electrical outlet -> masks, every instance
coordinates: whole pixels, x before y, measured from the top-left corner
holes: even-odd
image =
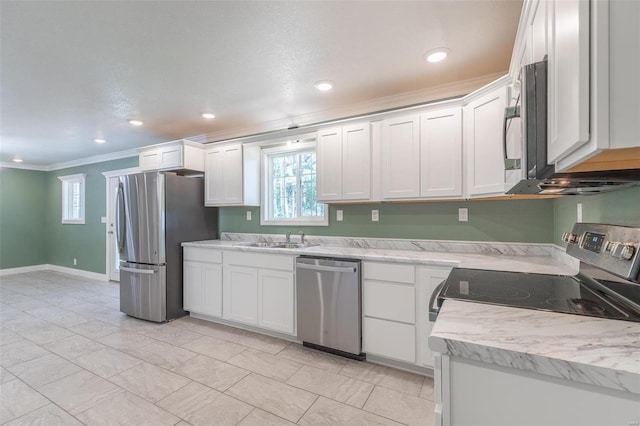
[[[458,209],[458,213],[459,217],[458,218],[459,222],[467,222],[468,220],[468,208],[460,208]]]
[[[379,210],[372,210],[371,213],[371,220],[375,222],[379,221]]]
[[[583,207],[582,203],[577,203],[577,214],[576,221],[578,222],[582,222],[583,220]]]
[[[107,218],[105,217],[101,217],[101,223],[106,224],[107,222]]]
[[[252,212],[250,211],[246,211],[246,219],[247,221],[251,221],[252,219]]]
[[[343,210],[337,210],[336,213],[336,220],[339,221],[343,221]]]
[[[75,258],[74,257],[73,262],[74,266],[78,265],[77,264],[77,259]]]

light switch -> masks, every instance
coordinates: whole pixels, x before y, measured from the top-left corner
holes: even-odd
[[[468,221],[468,208],[459,208],[458,210],[459,220],[460,222],[464,222]]]
[[[250,211],[246,211],[246,219],[247,221],[251,221],[252,219],[252,212]]]
[[[375,222],[379,221],[379,210],[372,210],[371,213],[371,220]]]
[[[343,210],[337,210],[336,213],[336,220],[339,221],[343,221]]]
[[[107,222],[107,218],[105,217],[101,217],[101,223],[106,224]]]

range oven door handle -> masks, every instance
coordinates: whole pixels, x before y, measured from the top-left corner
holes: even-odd
[[[445,280],[438,285],[433,292],[430,298],[429,305],[429,322],[435,322],[438,315],[439,308],[438,304],[438,300],[444,288]]]

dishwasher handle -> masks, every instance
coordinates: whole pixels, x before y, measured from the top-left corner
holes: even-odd
[[[353,273],[357,272],[357,267],[338,267],[332,266],[316,265],[301,263],[297,263],[296,266],[297,269],[305,269],[314,271],[329,272]]]
[[[435,322],[438,315],[439,310],[440,306],[438,306],[439,302],[440,294],[442,293],[446,280],[438,285],[433,292],[430,298],[429,305],[429,322]]]

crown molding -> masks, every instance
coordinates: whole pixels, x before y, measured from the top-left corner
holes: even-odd
[[[49,170],[49,167],[47,166],[34,165],[22,163],[8,162],[0,162],[0,168],[4,168],[21,169],[26,170],[41,171],[45,172]]]
[[[0,167],[7,168],[24,169],[28,170],[43,171],[47,172],[86,165],[98,163],[125,158],[136,157],[139,155],[136,149],[128,150],[78,159],[65,162],[51,164],[46,166],[7,162],[0,162]]]
[[[260,124],[255,126],[230,129],[189,137],[192,141],[195,138],[209,142],[218,142],[266,133],[286,130],[294,123],[299,127],[308,126],[325,122],[343,119],[417,105],[453,97],[469,94],[503,76],[504,71],[475,78],[437,86],[422,90],[402,93],[339,107],[323,111],[276,120]]]

